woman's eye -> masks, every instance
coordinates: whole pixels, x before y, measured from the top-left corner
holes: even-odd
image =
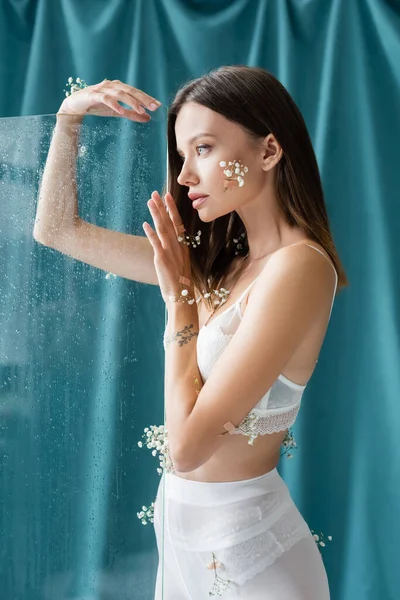
[[[206,149],[210,148],[210,146],[206,144],[203,144],[196,147],[197,150]],[[201,156],[201,153],[200,154]]]
[[[195,148],[198,150],[206,150],[210,148],[210,146],[206,144],[201,144],[203,145],[199,145]],[[180,159],[183,161],[185,161],[185,157],[183,155],[179,155]],[[204,153],[200,153],[201,156]]]

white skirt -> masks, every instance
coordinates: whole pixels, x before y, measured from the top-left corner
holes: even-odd
[[[198,600],[212,596],[224,596],[226,600],[230,598],[296,600],[329,600],[329,589],[325,570],[319,551],[308,526],[293,501],[287,486],[276,469],[259,477],[231,482],[200,482],[183,479],[172,473],[164,472],[161,479],[154,508],[154,524],[159,555],[155,600]],[[288,560],[290,550],[303,539],[302,549],[292,561]],[[289,573],[292,563],[295,570],[303,580],[297,587],[295,573]],[[278,571],[282,584],[277,583]],[[285,560],[277,562],[285,554]],[[275,571],[270,567],[275,564]]]

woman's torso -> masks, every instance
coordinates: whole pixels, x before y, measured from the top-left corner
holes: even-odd
[[[199,481],[214,482],[242,480],[259,476],[270,471],[278,465],[282,443],[286,435],[287,430],[281,432],[258,436],[253,445],[249,445],[246,437],[241,435],[225,436],[226,443],[207,461],[195,470],[183,473],[177,473],[178,477]],[[327,304],[326,311],[317,318],[312,328],[281,373],[291,381],[304,386],[310,378],[314,370],[327,328],[331,306]],[[262,271],[272,253],[256,265],[238,277],[237,272],[238,266],[242,258],[233,261],[230,271],[223,285],[227,289],[232,291],[227,301],[212,315],[203,301],[198,303],[199,329],[206,323],[209,327],[217,317],[232,306],[249,285]],[[331,261],[325,250],[318,244],[304,237],[289,243],[309,243],[322,252]],[[241,313],[244,314],[248,298],[252,292],[252,287],[242,300],[240,304]]]

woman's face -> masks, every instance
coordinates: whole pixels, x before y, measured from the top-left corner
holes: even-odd
[[[175,131],[178,152],[182,159],[182,168],[177,180],[179,184],[188,188],[188,193],[198,193],[209,197],[197,209],[201,220],[208,222],[236,210],[257,196],[265,183],[266,173],[263,169],[263,150],[239,125],[228,120],[222,115],[194,102],[190,102],[183,105],[177,117]],[[240,173],[235,175],[233,166],[231,178],[223,171],[230,169],[229,162],[240,162]],[[238,175],[244,180],[241,188],[237,179]],[[220,166],[221,160],[225,163],[224,167]]]

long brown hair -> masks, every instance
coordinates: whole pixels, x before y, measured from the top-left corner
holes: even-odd
[[[235,211],[220,217],[209,223],[202,222],[187,195],[188,189],[176,182],[182,167],[182,160],[176,149],[175,123],[180,110],[186,102],[195,102],[223,115],[227,119],[242,126],[255,141],[272,133],[283,149],[282,158],[276,166],[276,191],[280,208],[288,224],[300,228],[307,237],[320,244],[331,258],[338,274],[338,290],[349,285],[348,281],[334,244],[329,224],[318,165],[306,125],[299,109],[284,86],[267,70],[257,67],[238,65],[220,67],[201,77],[190,81],[179,89],[169,109],[167,129],[168,141],[168,166],[169,190],[175,201],[186,231],[193,235],[201,228],[201,245],[195,248],[189,247],[192,276],[195,288],[203,292],[210,292],[217,287],[235,256],[236,245],[234,241],[245,231],[243,222]],[[207,303],[210,309],[215,308],[210,297]],[[245,242],[242,253],[246,254],[249,248]]]

